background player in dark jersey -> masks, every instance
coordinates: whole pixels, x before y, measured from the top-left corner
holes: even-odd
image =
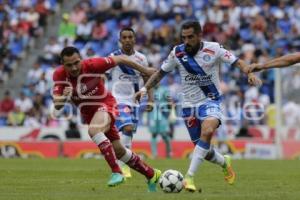
[[[114,186],[120,184],[125,180],[117,161],[118,158],[135,170],[146,176],[148,180],[148,191],[156,191],[156,184],[162,172],[149,166],[141,160],[139,156],[134,153],[130,150],[125,148],[120,142],[120,138],[117,130],[114,124],[115,118],[118,114],[117,105],[115,100],[111,93],[106,90],[100,75],[105,73],[109,69],[114,67],[119,64],[124,64],[133,68],[147,75],[151,75],[153,70],[145,68],[138,64],[130,60],[125,56],[115,56],[94,58],[82,60],[79,51],[74,47],[65,47],[61,53],[61,60],[63,65],[56,69],[53,76],[54,83],[53,98],[55,109],[60,110],[69,99],[80,111],[81,115],[85,122],[89,125],[88,132],[93,141],[98,147],[112,170],[112,174],[107,186]]]

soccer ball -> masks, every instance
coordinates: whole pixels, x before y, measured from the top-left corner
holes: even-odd
[[[170,169],[166,171],[161,175],[161,176],[159,180],[159,184],[162,190],[167,193],[179,193],[183,188],[183,176],[179,171]]]

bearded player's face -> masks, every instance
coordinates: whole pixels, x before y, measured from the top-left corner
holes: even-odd
[[[71,75],[72,77],[76,77],[79,76],[81,69],[81,58],[79,54],[77,53],[75,53],[70,56],[64,56],[62,61],[65,69],[67,73]]]
[[[190,55],[194,56],[198,51],[200,47],[201,37],[201,33],[197,34],[194,32],[194,28],[190,27],[192,28],[183,29],[181,33],[181,38],[183,42],[185,45],[185,51]]]

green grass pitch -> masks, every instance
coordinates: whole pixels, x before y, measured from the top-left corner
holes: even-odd
[[[219,167],[206,162],[197,172],[195,183],[202,188],[202,192],[189,193],[184,191],[178,194],[165,194],[160,190],[156,193],[148,193],[147,190],[144,177],[134,172],[132,179],[128,179],[124,184],[113,188],[108,188],[106,185],[110,172],[104,160],[88,159],[21,159],[0,159],[0,199],[7,200],[95,200],[182,200],[186,199],[190,200],[194,199],[201,200],[233,200],[237,199],[262,200],[268,199],[277,200],[281,199],[285,200],[300,199],[300,160],[280,160],[274,161],[252,160],[234,160],[233,165],[237,173],[237,179],[235,185],[231,186],[227,185],[223,179],[223,175]],[[184,174],[189,164],[189,160],[167,160],[146,160],[152,165],[162,170],[171,169],[176,169],[180,171]]]

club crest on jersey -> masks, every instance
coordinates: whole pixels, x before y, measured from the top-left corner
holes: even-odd
[[[79,89],[81,93],[81,94],[85,93],[88,89],[86,84],[80,83],[79,85]]]
[[[203,60],[206,62],[209,62],[211,60],[211,56],[207,54],[203,56]]]

